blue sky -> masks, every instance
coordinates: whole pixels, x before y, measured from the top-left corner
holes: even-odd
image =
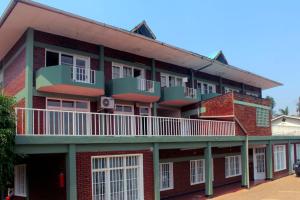
[[[141,21],[145,19],[159,40],[173,45],[205,55],[209,55],[222,49],[230,64],[239,67],[280,82],[284,84],[283,86],[268,90],[263,92],[264,96],[269,95],[274,97],[277,105],[276,110],[288,106],[292,114],[296,114],[296,106],[297,100],[300,95],[300,75],[299,77],[300,68],[298,60],[300,59],[300,1],[287,1],[276,0],[270,1],[253,0],[249,1],[229,0],[225,1],[219,0],[190,0],[188,1],[172,0],[167,1],[155,0],[148,1],[142,0],[109,0],[111,1],[103,0],[38,0],[38,2],[102,22],[126,29],[131,29]],[[10,0],[0,0],[0,13],[3,13]]]

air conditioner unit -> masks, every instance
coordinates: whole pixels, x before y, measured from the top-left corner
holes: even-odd
[[[114,104],[114,99],[110,97],[101,97],[100,99],[100,103],[98,104],[99,106],[98,105],[98,110],[107,109],[114,109],[115,103]]]

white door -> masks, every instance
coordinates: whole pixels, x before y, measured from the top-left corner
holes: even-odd
[[[262,180],[266,178],[265,161],[265,148],[254,148],[253,151],[253,155],[254,173],[254,180]]]

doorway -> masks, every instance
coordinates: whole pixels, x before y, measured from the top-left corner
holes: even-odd
[[[263,148],[259,147],[261,148],[253,148],[253,162],[254,176],[254,180],[264,180],[266,177],[266,173],[265,156],[265,150],[264,146]]]

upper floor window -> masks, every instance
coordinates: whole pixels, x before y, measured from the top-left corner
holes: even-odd
[[[202,95],[203,94],[207,94],[216,93],[216,85],[214,84],[204,82],[200,81],[197,81],[197,89],[200,89]]]
[[[225,93],[234,92],[238,92],[239,94],[240,90],[240,89],[235,88],[225,87],[224,89]]]
[[[246,95],[257,97],[259,97],[259,94],[257,92],[251,91],[246,91]]]
[[[185,86],[185,84],[182,77],[179,77],[174,75],[164,74],[162,72],[161,77],[161,87],[170,87],[181,86]]]
[[[139,68],[126,65],[118,63],[112,63],[112,79],[122,78],[129,77],[143,78],[145,77],[144,73],[145,75],[144,69]]]
[[[260,108],[256,108],[256,125],[259,127],[269,127],[269,124],[270,120],[269,115],[270,113],[268,109]]]
[[[89,57],[81,56],[73,54],[70,54],[62,52],[49,50],[46,50],[46,63],[45,61],[47,68],[48,66],[65,65],[78,68],[90,68],[90,59]]]

